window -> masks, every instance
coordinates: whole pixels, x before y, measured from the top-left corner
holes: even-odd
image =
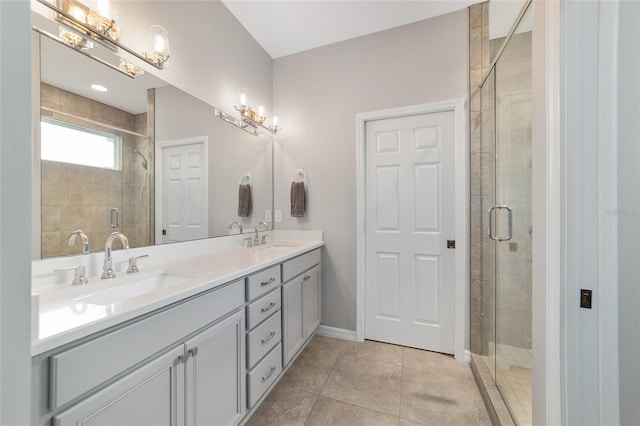
[[[86,128],[43,117],[41,124],[41,159],[46,160],[117,170],[121,170],[121,137],[117,135]]]

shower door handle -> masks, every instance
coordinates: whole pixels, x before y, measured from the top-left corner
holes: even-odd
[[[512,210],[509,206],[500,205],[498,206],[494,206],[488,210],[488,235],[492,240],[499,241],[509,241],[512,237]],[[507,210],[508,218],[508,235],[505,237],[501,237],[493,234],[493,223],[492,219],[493,215],[493,212],[498,210]]]

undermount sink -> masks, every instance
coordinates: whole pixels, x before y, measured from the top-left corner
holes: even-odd
[[[275,251],[285,251],[290,249],[295,248],[299,245],[295,243],[283,242],[277,242],[264,248],[264,250]]]
[[[124,301],[132,298],[177,285],[181,284],[196,277],[187,274],[173,273],[165,271],[156,275],[149,276],[138,279],[128,279],[123,283],[93,292],[73,299],[74,302],[81,302],[96,305],[108,305]]]

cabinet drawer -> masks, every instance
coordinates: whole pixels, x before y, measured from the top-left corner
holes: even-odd
[[[51,408],[56,408],[66,403],[126,370],[178,341],[188,334],[212,322],[243,305],[244,295],[244,282],[240,280],[229,285],[216,289],[196,298],[119,329],[95,339],[50,357],[49,399]]]
[[[282,278],[283,282],[286,282],[317,264],[320,263],[321,257],[321,249],[316,249],[312,251],[287,261],[282,264]]]
[[[280,267],[277,265],[247,277],[247,301],[250,301],[272,290],[281,284]]]
[[[253,330],[247,334],[247,368],[250,369],[268,352],[281,341],[281,318],[280,310]]]
[[[253,302],[247,306],[247,329],[250,330],[259,324],[275,312],[281,308],[281,295],[278,287],[278,289]]]
[[[279,344],[247,374],[248,388],[248,408],[251,408],[260,398],[276,379],[279,375],[282,369],[281,358],[281,345]]]

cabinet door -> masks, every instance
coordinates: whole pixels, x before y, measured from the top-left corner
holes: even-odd
[[[184,346],[180,345],[172,350],[146,364],[100,391],[76,404],[54,418],[54,425],[61,426],[71,425],[78,426],[141,426],[146,425],[150,426],[177,425],[181,414],[177,412],[183,409],[179,396],[182,392],[184,384],[184,370],[178,361],[178,357],[184,353]]]
[[[237,424],[244,415],[246,403],[245,377],[244,312],[241,311],[210,327],[187,342],[187,347],[191,356],[186,365],[187,369],[186,392],[187,412],[186,425],[222,425]]]
[[[302,283],[302,276],[294,279],[282,287],[282,294],[283,336],[283,365],[288,364],[291,359],[302,345],[304,343],[303,314]]]
[[[304,339],[306,340],[316,329],[319,326],[321,318],[321,291],[320,266],[318,265],[303,274],[303,317]]]

